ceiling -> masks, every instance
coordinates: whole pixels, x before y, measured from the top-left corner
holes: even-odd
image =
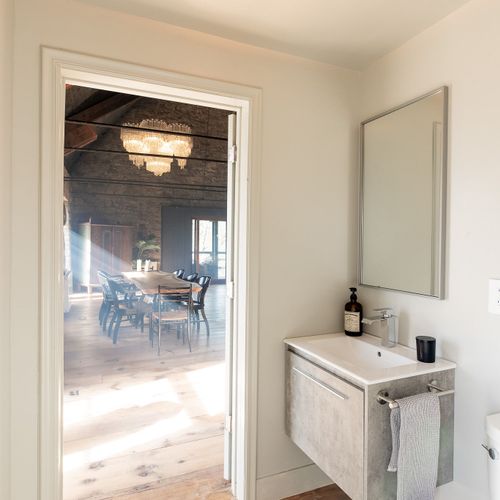
[[[87,2],[211,34],[261,47],[272,49],[353,69],[362,69],[378,58],[389,52],[469,1],[466,0],[248,0],[81,0]]]

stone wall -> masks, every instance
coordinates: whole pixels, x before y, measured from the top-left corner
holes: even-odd
[[[152,234],[159,243],[161,239],[161,206],[222,208],[226,207],[227,173],[226,161],[227,143],[221,140],[212,140],[194,137],[191,155],[192,158],[217,159],[221,162],[189,160],[183,170],[174,164],[170,173],[157,176],[143,168],[139,169],[131,162],[128,156],[109,153],[91,153],[75,152],[65,157],[66,177],[65,193],[67,192],[69,217],[72,230],[76,230],[79,223],[91,220],[95,223],[129,225],[136,227],[137,239],[143,239]],[[191,126],[192,133],[227,139],[227,111],[147,98],[140,98],[123,109],[101,118],[97,121],[118,124],[135,124],[146,118],[162,119],[168,122],[179,122]],[[87,147],[124,152],[119,130],[96,126],[98,138]],[[153,258],[160,258],[157,253]],[[79,91],[72,88],[72,92]]]

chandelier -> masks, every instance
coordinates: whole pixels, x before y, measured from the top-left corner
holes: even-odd
[[[123,126],[130,127],[135,127],[136,129],[121,129],[121,140],[126,151],[130,153],[129,158],[137,168],[141,169],[144,165],[146,169],[156,176],[160,176],[171,171],[171,168],[174,157],[188,157],[191,153],[193,142],[192,137],[181,135],[166,134],[161,131],[171,132],[191,133],[191,128],[187,125],[179,123],[168,123],[162,120],[156,119],[145,119],[138,123],[127,123]],[[176,158],[180,169],[184,169],[188,160],[184,158]],[[147,130],[141,131],[136,128],[153,129],[156,131]],[[151,154],[156,156],[143,156],[143,154]],[[167,155],[172,157],[158,157],[161,155]],[[133,154],[135,153],[141,153],[141,155]]]

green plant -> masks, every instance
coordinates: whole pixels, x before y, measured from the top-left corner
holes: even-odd
[[[146,252],[156,252],[160,251],[160,247],[154,235],[152,234],[145,239],[141,239],[136,242],[135,246],[136,254],[135,258],[138,259],[142,259],[142,258]]]

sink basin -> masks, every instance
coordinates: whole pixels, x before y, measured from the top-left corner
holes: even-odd
[[[311,345],[344,361],[357,367],[362,367],[370,369],[375,369],[396,367],[416,363],[416,361],[402,355],[392,352],[387,349],[359,339],[346,336],[340,337],[333,338],[318,338],[310,341]]]
[[[417,361],[415,350],[399,344],[390,348],[381,346],[380,338],[365,334],[360,337],[349,337],[341,333],[284,339],[288,348],[334,373],[345,378],[358,385],[363,386],[439,371],[455,368],[455,364],[438,357],[435,363],[422,363]]]

